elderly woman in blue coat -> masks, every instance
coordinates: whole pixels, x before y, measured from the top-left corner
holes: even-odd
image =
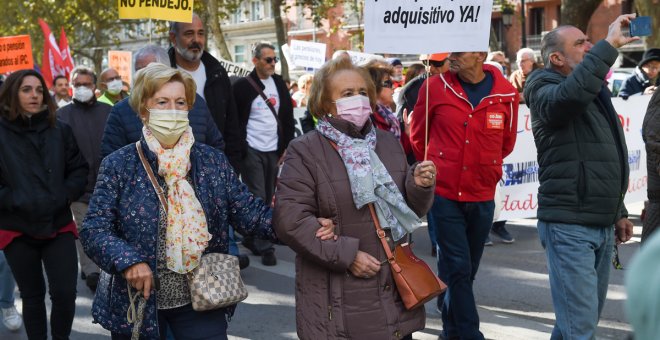
[[[226,315],[232,315],[234,308],[224,308],[203,312],[193,311],[186,274],[197,266],[203,254],[211,252],[228,253],[228,225],[233,225],[241,234],[277,241],[271,225],[271,210],[262,200],[252,195],[238,179],[224,154],[213,148],[196,142],[188,124],[187,111],[193,104],[196,89],[194,80],[186,73],[155,62],[138,72],[130,104],[144,122],[140,144],[150,167],[156,175],[159,186],[164,189],[168,208],[163,208],[140,160],[135,144],[131,144],[109,155],[102,163],[95,190],[81,233],[81,240],[86,252],[104,271],[94,301],[92,311],[94,320],[110,331],[113,339],[128,339],[135,324],[140,324],[140,339],[164,338],[166,324],[176,338],[226,339]],[[126,315],[130,304],[128,289],[140,291],[147,302],[141,322],[129,323]],[[332,227],[318,229],[317,235],[332,242]]]

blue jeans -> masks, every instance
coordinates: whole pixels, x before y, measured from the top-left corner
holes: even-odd
[[[0,250],[0,308],[8,308],[14,306],[14,298],[15,282],[10,268],[5,258],[4,252]]]
[[[489,232],[493,219],[494,201],[474,202],[460,202],[447,199],[436,195],[433,207],[433,216],[436,223],[437,231],[436,239],[439,247],[438,258],[438,267],[440,276],[448,286],[442,310],[443,334],[445,338],[459,337],[463,339],[474,339],[483,340],[484,336],[479,330],[479,318],[472,288],[484,247],[484,242]]]
[[[568,339],[575,340],[586,340],[595,339],[598,321],[604,304],[608,287],[611,260],[613,252],[614,236],[613,226],[591,227],[580,225],[545,222],[538,220],[538,232],[541,243],[546,251],[551,291],[556,320],[551,337],[552,340]]]
[[[437,248],[437,240],[436,242],[437,236],[436,237],[437,232],[436,229],[437,229],[435,220],[432,214],[433,214],[433,209],[431,209],[427,214],[428,228],[428,232],[431,243],[433,248]]]
[[[235,234],[234,230],[232,226],[229,226],[228,239],[229,243],[229,247],[228,251],[230,255],[232,255],[236,256],[240,255],[240,252],[235,239]]]

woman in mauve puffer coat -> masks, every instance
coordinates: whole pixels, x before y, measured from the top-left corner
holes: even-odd
[[[296,252],[296,316],[298,336],[302,339],[412,339],[412,333],[425,327],[424,307],[406,311],[395,286],[386,257],[366,203],[374,202],[381,225],[390,227],[386,231],[391,244],[405,242],[407,234],[413,230],[432,203],[435,180],[435,168],[432,162],[422,162],[409,167],[400,143],[392,133],[374,128],[368,118],[375,105],[375,87],[368,74],[351,64],[350,60],[332,60],[315,74],[308,106],[319,121],[317,129],[291,142],[288,148],[277,189],[274,217],[275,230],[279,238]],[[316,216],[332,219],[335,223],[337,239],[324,241],[314,237],[314,231],[319,228]]]

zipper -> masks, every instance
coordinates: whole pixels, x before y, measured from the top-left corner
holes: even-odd
[[[328,290],[327,288],[328,307],[327,305],[328,313],[328,317],[329,321],[332,321],[332,300],[331,281],[331,277],[329,272],[327,275],[327,284]]]

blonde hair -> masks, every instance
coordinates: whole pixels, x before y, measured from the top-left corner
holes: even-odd
[[[301,90],[302,89],[309,90],[308,86],[307,85],[309,82],[310,84],[313,79],[313,75],[311,74],[304,74],[297,80],[297,84]]]
[[[332,80],[335,75],[341,71],[352,71],[358,73],[365,81],[367,89],[367,94],[369,98],[371,106],[375,111],[376,95],[375,86],[369,74],[363,69],[354,65],[349,59],[343,58],[339,58],[330,60],[324,64],[322,68],[317,71],[314,75],[311,87],[309,91],[308,108],[309,112],[315,117],[320,118],[329,113],[334,104],[331,98],[332,84]]]
[[[140,116],[144,115],[147,111],[146,106],[146,101],[150,98],[154,96],[157,91],[161,89],[164,84],[171,82],[179,82],[183,84],[185,89],[186,101],[189,108],[193,108],[196,94],[196,85],[194,79],[187,73],[163,64],[157,63],[150,63],[148,66],[138,71],[135,76],[135,80],[132,93],[129,99],[129,103],[132,109]]]

